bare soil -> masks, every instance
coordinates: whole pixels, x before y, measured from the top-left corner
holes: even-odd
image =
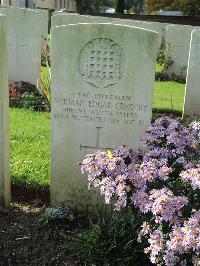
[[[19,188],[14,193],[13,201],[8,211],[0,210],[0,265],[6,266],[15,265],[13,266],[34,265],[40,266],[47,265],[64,265],[73,266],[77,264],[72,255],[66,253],[65,246],[66,239],[70,237],[71,232],[77,231],[86,226],[87,222],[84,218],[79,218],[72,222],[65,222],[67,221],[58,222],[44,223],[41,218],[45,208],[48,204],[48,194],[44,197],[40,198],[30,194],[26,195],[26,193],[21,194]]]

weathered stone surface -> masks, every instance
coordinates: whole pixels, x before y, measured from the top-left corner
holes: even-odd
[[[71,14],[57,13],[51,17],[51,27],[61,26],[62,25],[75,24],[80,23],[79,20],[80,15],[78,14]]]
[[[48,43],[48,26],[49,16],[48,11],[39,9],[35,12],[39,13],[39,19],[38,21],[39,25],[37,26],[39,26],[41,41],[41,46],[42,46]]]
[[[194,115],[200,115],[200,77],[199,73],[200,65],[200,30],[195,30],[192,32],[192,36],[190,48],[189,62],[188,65],[187,78],[185,90],[185,96],[184,107],[183,116],[186,117],[191,117]]]
[[[19,8],[14,8],[10,8],[0,9],[0,13],[7,16],[7,20],[8,34],[7,32],[8,40],[8,58],[9,80],[12,81],[23,81],[31,83],[36,84],[39,77],[39,70],[41,58],[41,30],[38,22],[39,20],[37,12],[31,10]]]
[[[53,27],[57,26],[73,24],[82,23],[104,23],[109,22],[109,19],[105,17],[89,16],[82,15],[61,13],[59,14],[57,13],[56,15],[52,16],[51,22],[51,26]]]
[[[8,118],[9,114],[8,101],[8,76],[7,57],[6,34],[6,17],[1,15],[0,16],[0,208],[7,208],[10,202],[10,172],[9,149],[9,131]]]
[[[169,76],[174,76],[183,79],[187,78],[186,77],[188,62],[189,53],[191,36],[191,33],[195,27],[183,25],[170,25],[167,27],[166,36],[166,41],[171,47],[171,58],[173,62],[166,72]]]
[[[58,14],[58,13],[52,17],[52,27],[64,25],[74,24],[81,23],[111,23],[116,24],[133,26],[150,30],[157,32],[158,32],[158,43],[157,48],[159,53],[162,42],[165,37],[165,35],[166,29],[168,24],[163,23],[142,21],[123,19],[112,18],[100,16],[89,16],[73,14],[64,14],[62,13]]]
[[[163,38],[164,38],[166,26],[162,25],[161,23],[153,22],[142,21],[134,20],[122,19],[118,19],[114,20],[113,18],[112,23],[126,25],[128,25],[137,27],[154,31],[158,33],[158,40],[157,49],[158,53],[159,53]]]
[[[37,19],[39,29],[40,33],[41,41],[41,46],[47,44],[48,40],[48,30],[49,16],[48,11],[40,9],[35,9],[32,11],[34,11],[39,14],[39,19]],[[0,5],[0,8],[13,8],[13,7],[13,6]],[[14,7],[15,8],[17,8],[18,7]]]
[[[137,149],[139,145],[139,140],[150,123],[152,112],[152,101],[154,82],[154,75],[156,56],[157,33],[129,26],[106,24],[89,24],[85,23],[52,28],[52,115],[51,148],[52,168],[51,191],[51,204],[56,205],[62,202],[80,212],[96,215],[97,211],[106,213],[105,207],[98,191],[94,190],[87,192],[87,178],[81,175],[77,162],[82,160],[86,154],[93,153],[99,149],[113,149],[120,145],[126,144]],[[109,212],[109,205],[107,211]]]

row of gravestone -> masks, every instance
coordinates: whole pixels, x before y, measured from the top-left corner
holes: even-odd
[[[80,168],[75,164],[86,155],[99,149],[103,150],[112,149],[124,144],[135,148],[139,147],[139,140],[151,121],[153,88],[154,84],[154,72],[158,50],[161,44],[161,37],[159,29],[155,31],[128,25],[126,20],[122,25],[122,20],[108,24],[105,18],[101,18],[72,15],[57,15],[52,18],[52,105],[52,157],[51,202],[56,205],[62,202],[76,210],[83,213],[110,212],[108,206],[103,205],[100,195],[97,190],[87,191],[87,178],[80,176]],[[185,114],[191,115],[200,113],[200,105],[195,104],[200,96],[199,88],[192,85],[198,84],[197,71],[199,62],[196,53],[200,53],[200,30],[194,30],[190,53],[185,106]],[[185,26],[191,35],[193,27]],[[157,23],[152,23],[152,27],[158,27]],[[172,26],[179,30],[179,26]],[[189,108],[192,103],[193,109]]]
[[[51,63],[52,81],[51,90],[52,94],[51,133],[51,202],[54,206],[62,202],[80,212],[95,214],[99,212],[110,212],[103,203],[100,194],[95,190],[87,191],[87,178],[81,175],[77,162],[82,160],[87,153],[92,153],[99,149],[112,150],[123,143],[136,149],[139,145],[139,139],[151,122],[153,93],[156,58],[158,50],[159,37],[157,32],[136,27],[112,23],[83,23],[64,26],[53,27],[51,37]],[[0,74],[1,111],[0,116],[0,161],[1,165],[0,180],[0,206],[7,206],[10,199],[8,127],[8,85],[6,47],[6,16],[0,16]],[[197,51],[199,31],[194,31],[192,47],[196,50],[190,52],[191,56],[190,69],[195,68]],[[194,78],[198,79],[197,75],[190,81],[194,84]]]
[[[158,33],[157,51],[158,55],[163,42],[163,39],[169,47],[168,48],[168,56],[171,57],[172,64],[168,68],[166,72],[169,76],[173,76],[185,80],[186,78],[185,98],[184,105],[183,116],[190,116],[200,113],[199,101],[198,96],[198,78],[197,80],[198,73],[196,67],[198,61],[197,59],[194,67],[193,64],[194,59],[199,55],[195,52],[194,43],[197,43],[194,39],[196,35],[200,32],[198,31],[199,27],[196,27],[184,25],[170,25],[166,23],[150,22],[130,20],[120,19],[105,17],[83,16],[85,15],[72,14],[56,13],[52,18],[51,22],[52,28],[64,25],[74,24],[81,23],[108,23],[126,25],[133,26],[150,30],[154,31]],[[192,41],[191,36],[193,35],[193,43]]]
[[[135,27],[111,24],[91,24],[87,23],[52,28],[51,43],[52,105],[51,122],[51,163],[52,167],[51,178],[51,201],[53,205],[64,203],[80,212],[93,213],[106,212],[105,207],[97,190],[87,191],[87,178],[81,175],[77,162],[83,159],[85,155],[98,149],[112,149],[124,144],[137,148],[139,144],[139,139],[151,121],[154,80],[154,74],[157,52],[157,33]],[[1,91],[7,92],[8,83],[6,69],[7,62],[6,53],[6,37],[1,39],[1,43],[4,47],[1,54],[1,66],[5,68],[1,76]],[[1,178],[1,205],[7,205],[10,197],[8,172],[3,172]],[[2,163],[7,163],[1,169],[8,169],[8,151],[2,150],[8,148],[8,142],[2,139],[1,144]],[[7,106],[2,106],[4,115],[8,115],[8,95],[4,95],[3,103]],[[2,137],[8,137],[8,128],[1,131]],[[141,80],[141,72],[146,78]],[[5,23],[6,17],[0,16]],[[8,123],[7,116],[3,124]],[[5,28],[2,36],[6,35]],[[7,153],[7,160],[4,160]]]
[[[48,35],[48,12],[43,10],[32,10],[12,7],[0,6],[0,14],[5,14],[8,18],[7,22],[8,26],[8,52],[9,80],[12,81],[23,81],[36,84],[40,74],[41,52],[41,46],[47,43]],[[169,67],[165,72],[170,76],[174,76],[184,80],[186,76],[188,61],[191,33],[196,27],[181,25],[171,25],[164,23],[129,20],[104,17],[96,17],[73,14],[59,13],[55,12],[55,14],[52,18],[52,27],[71,24],[82,23],[107,23],[120,24],[140,27],[158,32],[158,54],[163,40],[164,40],[171,45],[171,51],[169,51],[169,55],[173,63]]]
[[[0,6],[0,14],[5,14],[8,18],[8,49],[9,81],[26,81],[33,84],[36,84],[40,74],[41,48],[42,44],[46,44],[48,37],[48,12],[43,10],[31,10],[19,8],[11,8],[3,6]],[[151,22],[117,19],[115,18],[101,17],[83,16],[76,14],[55,13],[56,14],[52,18],[52,27],[77,23],[97,23],[102,22],[106,23],[111,22],[115,24],[120,24],[141,27],[158,32],[158,54],[163,40],[164,38],[171,46],[171,50],[170,55],[173,62],[169,67],[166,72],[169,76],[175,76],[182,79],[186,79],[186,74],[188,62],[189,50],[191,33],[194,28],[195,27],[182,25],[169,25],[165,23]]]
[[[82,23],[109,23],[127,25],[143,28],[154,31],[158,32],[158,53],[159,53],[163,41],[165,41],[170,47],[168,54],[169,57],[171,57],[171,61],[173,62],[166,71],[169,77],[175,77],[179,79],[185,80],[187,72],[188,61],[190,44],[191,36],[191,32],[198,27],[189,26],[185,25],[175,25],[164,23],[152,22],[132,20],[120,19],[105,17],[86,16],[82,15],[72,14],[56,13],[52,18],[52,27],[71,24]]]

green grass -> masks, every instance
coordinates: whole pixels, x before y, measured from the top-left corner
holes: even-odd
[[[162,66],[161,65],[157,63],[156,66],[156,72],[161,72],[162,68]]]
[[[50,113],[39,113],[21,109],[10,109],[10,122],[11,144],[11,168],[12,182],[15,184],[21,184],[33,188],[45,189],[49,187],[50,173]],[[157,110],[168,110],[181,112],[182,110],[184,93],[184,86],[185,85],[173,82],[156,82],[155,84],[153,108]]]
[[[49,113],[39,113],[21,109],[10,109],[10,123],[11,145],[11,169],[12,181],[13,183],[22,184],[29,187],[40,188],[46,189],[49,185],[50,167],[50,117]]]
[[[153,108],[157,111],[166,111],[170,112],[175,113],[179,112],[181,114],[183,107],[184,95],[185,85],[180,83],[172,82],[160,82],[156,81],[155,83],[154,94]]]

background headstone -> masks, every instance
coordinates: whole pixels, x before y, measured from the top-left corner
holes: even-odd
[[[52,165],[51,196],[51,203],[55,205],[64,203],[80,212],[96,215],[97,211],[107,213],[98,191],[94,190],[88,192],[87,185],[87,178],[81,175],[77,162],[82,160],[86,154],[93,153],[99,149],[112,149],[124,144],[135,148],[139,147],[139,140],[151,122],[155,64],[156,60],[157,33],[129,26],[109,24],[89,24],[85,23],[58,27],[52,29],[52,109],[51,151]]]
[[[173,62],[166,72],[169,76],[174,76],[179,78],[185,80],[187,72],[188,61],[190,45],[191,35],[192,30],[193,31],[194,27],[185,25],[170,25],[167,27],[166,36],[166,43],[170,45],[172,50],[171,51],[171,58]]]
[[[48,11],[39,9],[38,8],[35,12],[39,13],[39,27],[41,39],[41,46],[42,46],[48,43],[48,30],[49,16]]]
[[[183,116],[186,117],[191,117],[194,115],[200,115],[200,72],[199,74],[200,68],[200,30],[195,30],[192,32],[192,36],[190,48],[189,62],[188,65],[187,78],[185,90],[185,96],[184,107]]]
[[[6,17],[1,15],[0,16],[0,208],[8,207],[10,200],[11,193],[10,192],[10,172],[9,149],[9,126],[8,122],[9,118],[8,119],[9,114],[8,99],[8,77],[7,56],[6,33]]]
[[[8,30],[7,34],[8,42],[8,61],[9,77],[9,81],[23,81],[28,82],[32,84],[36,84],[39,77],[39,69],[41,62],[41,30],[38,23],[39,19],[38,17],[38,13],[32,10],[11,7],[11,8],[0,9],[0,14],[3,14],[7,16],[7,26]]]

